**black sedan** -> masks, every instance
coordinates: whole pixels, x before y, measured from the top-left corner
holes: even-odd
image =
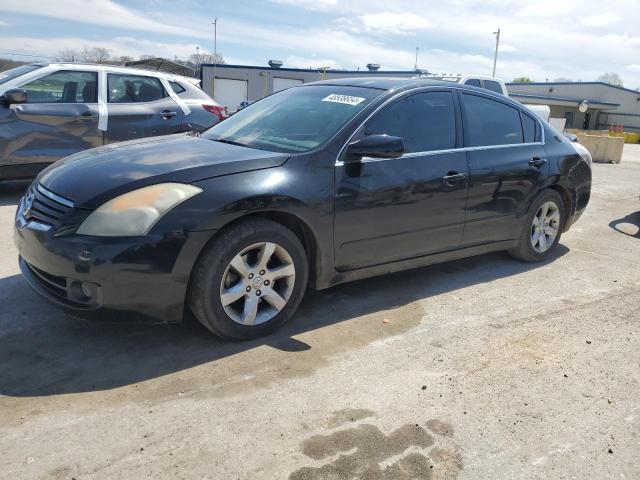
[[[478,88],[421,79],[362,79],[326,81],[288,89],[252,104],[199,136],[178,135],[130,142],[90,150],[64,159],[41,173],[20,202],[16,217],[15,239],[24,276],[38,293],[76,314],[117,319],[138,316],[161,322],[179,322],[188,308],[212,332],[229,339],[246,339],[266,334],[293,316],[308,286],[318,289],[357,279],[504,249],[524,261],[541,261],[551,256],[562,235],[580,216],[589,202],[591,181],[590,157],[577,151],[572,143],[517,102]]]

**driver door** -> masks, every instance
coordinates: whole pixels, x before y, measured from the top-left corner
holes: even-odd
[[[406,95],[378,112],[355,134],[353,141],[374,134],[385,134],[404,138],[405,154],[395,159],[363,158],[356,163],[338,162],[335,169],[336,185],[334,240],[336,269],[347,270],[382,264],[457,248],[461,245],[465,218],[468,167],[460,130],[460,118],[457,98],[451,90],[431,90]]]
[[[52,162],[80,151],[102,145],[104,136],[98,128],[97,72],[62,70],[43,76],[20,87],[26,90],[27,103],[11,106],[11,112],[5,125],[7,143],[4,147],[3,164],[13,177],[27,177],[32,176]]]

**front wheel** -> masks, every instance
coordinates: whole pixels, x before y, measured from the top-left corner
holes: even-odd
[[[292,317],[298,307],[306,289],[308,270],[306,253],[298,237],[290,230],[280,224],[268,220],[256,218],[244,221],[227,229],[210,244],[197,263],[192,276],[189,294],[189,304],[195,316],[203,325],[222,338],[233,340],[241,340],[259,337],[269,333]]]
[[[561,197],[555,190],[544,190],[534,201],[526,219],[517,247],[509,251],[511,255],[521,260],[532,262],[543,261],[556,249],[560,239],[565,220],[565,207]]]

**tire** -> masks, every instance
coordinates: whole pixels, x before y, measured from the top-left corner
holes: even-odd
[[[561,196],[555,191],[550,189],[546,189],[539,194],[534,200],[525,220],[517,246],[509,251],[510,255],[520,260],[528,262],[538,262],[543,261],[549,257],[554,251],[559,243],[566,219],[565,212],[565,206]],[[542,232],[539,226],[537,230],[535,220],[539,224],[545,206],[554,206],[558,209],[556,216],[552,208],[548,209],[544,219],[550,223],[543,226],[544,232],[552,231],[555,228],[557,232],[552,241],[550,236],[544,233],[544,250],[542,243]],[[535,235],[537,231],[537,243]]]
[[[296,311],[305,293],[308,276],[308,264],[306,252],[299,239],[292,231],[280,224],[266,219],[252,218],[227,228],[210,243],[198,260],[192,272],[188,298],[189,305],[197,320],[215,334],[227,340],[246,340],[267,335],[291,318]]]

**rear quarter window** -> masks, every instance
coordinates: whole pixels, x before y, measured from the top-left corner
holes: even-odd
[[[524,143],[530,143],[535,142],[536,138],[536,121],[531,117],[525,113],[521,111],[522,118],[522,122],[524,138]]]

